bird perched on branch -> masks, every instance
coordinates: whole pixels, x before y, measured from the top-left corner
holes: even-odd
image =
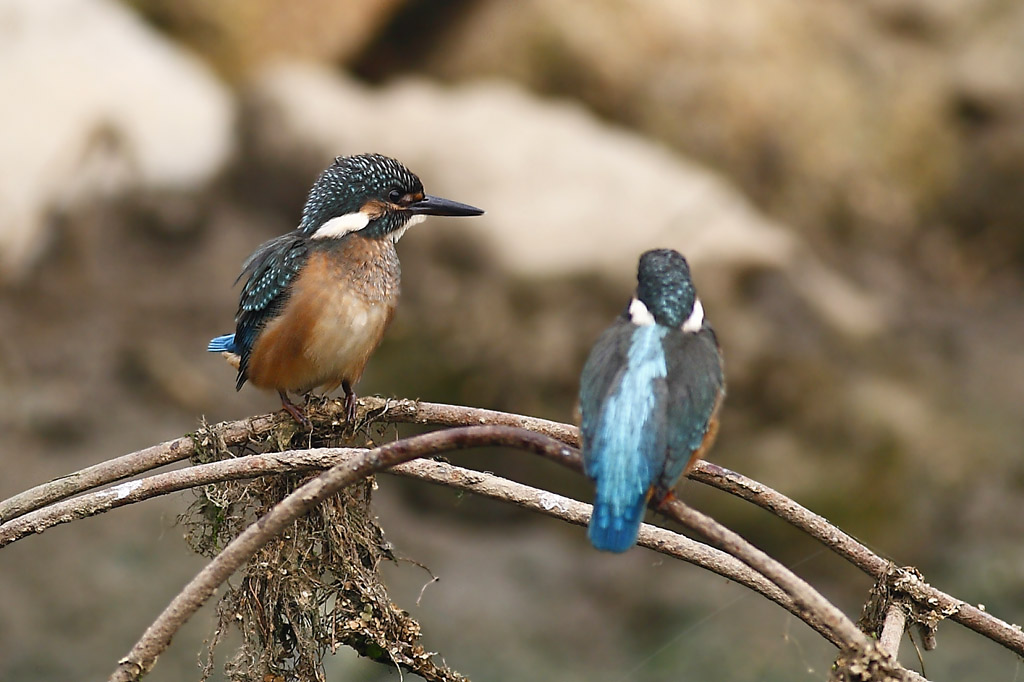
[[[624,312],[598,339],[583,368],[580,390],[581,430],[585,471],[596,483],[596,496],[588,531],[589,539],[596,549],[623,553],[635,543],[646,506],[652,497],[660,504],[671,496],[676,482],[702,458],[715,439],[718,427],[718,413],[725,391],[722,361],[715,334],[706,320],[684,257],[672,249],[646,251],[639,260],[637,291]]]
[[[399,297],[400,265],[395,246],[407,229],[427,216],[477,216],[484,212],[472,206],[425,194],[420,179],[396,160],[377,154],[338,157],[319,177],[310,191],[298,229],[264,243],[246,260],[237,281],[245,279],[236,316],[236,332],[211,339],[207,350],[222,353],[238,371],[236,390],[246,383],[278,391],[284,408],[303,426],[308,423],[304,414],[288,397],[289,392],[303,394],[322,386],[327,392],[341,386],[345,394],[347,418],[354,418],[355,396],[353,389],[393,317]]]

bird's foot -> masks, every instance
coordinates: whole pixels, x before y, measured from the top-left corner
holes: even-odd
[[[300,408],[298,407],[290,400],[285,392],[279,391],[283,407],[293,418],[297,423],[305,429],[310,429],[311,425],[310,421]]]
[[[346,421],[350,424],[354,424],[356,416],[356,396],[349,382],[343,381],[342,386],[345,395],[344,408],[345,406]]]
[[[668,490],[661,496],[656,498],[656,502],[655,509],[661,509],[667,504],[677,499],[673,490]]]
[[[356,397],[354,393],[349,393],[345,395],[344,407],[345,407],[346,420],[349,424],[354,423],[356,416]]]

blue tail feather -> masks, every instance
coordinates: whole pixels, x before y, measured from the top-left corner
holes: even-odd
[[[235,335],[234,333],[216,337],[210,340],[207,349],[210,352],[223,352],[238,353],[235,343]]]
[[[588,537],[593,546],[599,550],[618,553],[624,552],[635,544],[646,507],[648,495],[641,495],[633,506],[622,509],[617,514],[611,502],[600,498],[596,499],[588,530]]]

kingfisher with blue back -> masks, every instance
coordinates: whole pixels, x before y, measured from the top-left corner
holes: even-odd
[[[580,395],[582,449],[586,474],[596,482],[596,495],[587,535],[596,549],[622,553],[635,544],[646,507],[652,498],[660,505],[672,496],[675,483],[705,455],[717,435],[719,409],[725,394],[722,360],[715,333],[705,318],[703,306],[694,287],[687,262],[677,250],[661,249],[644,252],[639,260],[637,292],[619,318],[599,337],[586,362],[581,376]]]
[[[236,319],[236,332],[211,339],[207,350],[222,353],[237,370],[236,391],[246,383],[278,392],[285,410],[300,424],[309,425],[304,413],[291,401],[287,393],[305,394],[321,386],[327,393],[341,386],[344,392],[347,420],[355,418],[355,385],[395,314],[400,291],[400,265],[395,246],[409,227],[429,216],[478,216],[482,209],[424,193],[420,179],[397,160],[376,154],[339,157],[319,177],[310,191],[298,228],[260,245],[244,264],[236,283],[245,278]]]

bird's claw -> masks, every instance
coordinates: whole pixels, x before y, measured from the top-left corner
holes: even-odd
[[[282,402],[283,407],[301,427],[308,430],[311,429],[311,424],[308,418],[299,407],[292,403],[285,393],[279,392]]]
[[[354,424],[356,417],[356,397],[354,393],[350,392],[345,394],[344,408],[345,406],[346,421],[350,424]]]

